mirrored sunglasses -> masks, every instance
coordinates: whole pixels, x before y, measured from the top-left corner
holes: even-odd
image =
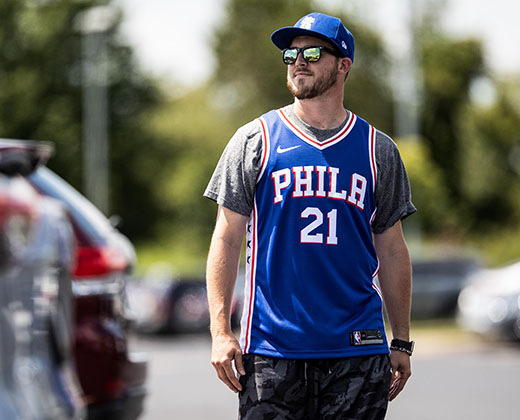
[[[287,65],[294,64],[297,60],[298,55],[301,51],[303,60],[309,62],[316,62],[320,60],[322,52],[322,50],[327,52],[335,56],[339,57],[338,53],[332,49],[328,48],[324,46],[307,46],[309,47],[297,48],[288,48],[283,50],[282,53],[283,62]]]

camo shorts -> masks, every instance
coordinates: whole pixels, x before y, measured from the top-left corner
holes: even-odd
[[[274,358],[251,354],[247,354],[242,357],[246,374],[239,379],[243,389],[239,394],[239,419],[246,420],[375,420],[384,419],[387,410],[391,373],[390,361],[388,355],[382,355],[335,359],[302,360]]]

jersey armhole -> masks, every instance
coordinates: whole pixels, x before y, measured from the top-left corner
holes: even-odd
[[[261,116],[258,120],[261,126],[262,144],[263,148],[262,153],[262,161],[259,173],[256,182],[258,183],[261,179],[265,171],[269,159],[270,149],[270,143],[269,134],[265,120]]]
[[[373,183],[372,182],[373,188],[374,195],[376,190],[377,176],[377,172],[376,151],[376,129],[370,124],[369,129],[368,143],[369,153],[370,165]]]

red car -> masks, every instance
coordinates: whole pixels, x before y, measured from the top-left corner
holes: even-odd
[[[34,187],[43,194],[59,200],[64,204],[70,215],[77,243],[76,263],[72,285],[75,303],[75,324],[74,351],[78,376],[86,400],[89,420],[134,420],[141,414],[146,393],[147,359],[142,353],[132,352],[129,346],[129,321],[126,315],[126,283],[132,276],[136,261],[134,248],[128,239],[118,231],[96,207],[66,182],[47,168],[42,167],[28,178]]]

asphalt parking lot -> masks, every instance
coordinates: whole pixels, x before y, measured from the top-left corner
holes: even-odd
[[[495,418],[506,419],[518,419],[518,408],[517,395],[520,388],[520,346],[501,343],[488,343],[452,328],[442,330],[425,328],[415,334],[417,345],[413,360],[413,376],[403,394],[390,404],[387,420],[458,420],[462,419],[487,420]],[[209,362],[210,352],[210,342],[208,334],[177,336],[136,336],[132,344],[139,349],[147,352],[150,358],[149,391],[142,420],[228,420],[236,418],[237,407],[236,396],[218,381]]]

